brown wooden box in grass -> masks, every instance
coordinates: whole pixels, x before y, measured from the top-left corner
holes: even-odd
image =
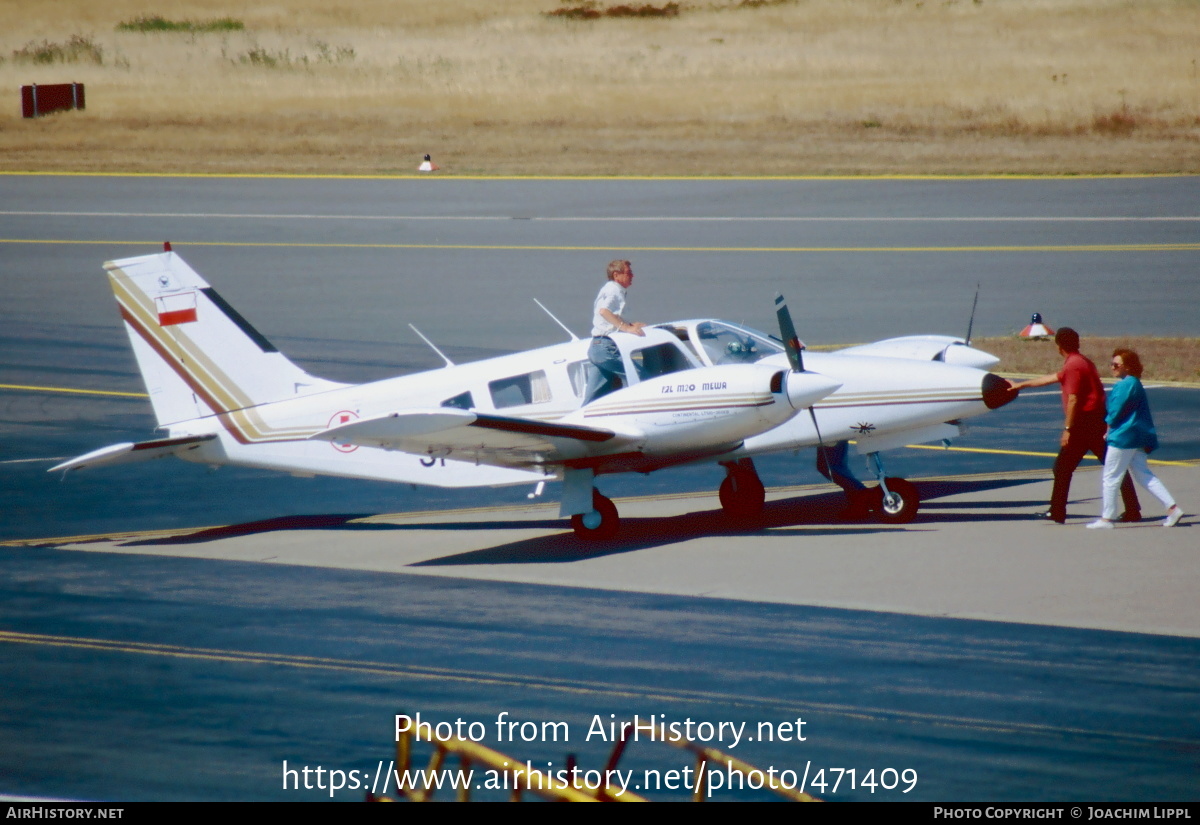
[[[21,87],[22,117],[27,118],[34,118],[61,111],[85,109],[85,86],[76,82],[67,84],[47,84],[41,85],[33,84]]]

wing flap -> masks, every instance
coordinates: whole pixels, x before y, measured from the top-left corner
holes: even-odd
[[[630,442],[631,438],[608,429],[486,414],[472,411],[440,408],[435,410],[410,410],[352,422],[325,430],[309,438],[338,444],[377,447],[415,454],[455,458],[505,466],[552,463],[612,450]]]

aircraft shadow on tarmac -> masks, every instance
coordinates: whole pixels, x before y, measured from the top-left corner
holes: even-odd
[[[846,521],[839,518],[846,502],[840,491],[769,502],[760,517],[752,521],[734,522],[720,510],[709,510],[662,518],[623,518],[617,539],[603,543],[584,542],[568,533],[532,538],[416,563],[412,567],[428,567],[485,564],[568,562],[646,549],[696,538],[729,535],[756,535],[788,538],[851,534],[864,535],[902,528],[881,525],[874,521]],[[1022,480],[1007,480],[922,482],[917,484],[923,499],[994,489],[1028,483]],[[926,523],[967,520],[1029,520],[1029,515],[998,515],[947,513],[935,515],[918,513],[916,520],[907,529]],[[1001,505],[1025,507],[1026,501]],[[787,529],[795,527],[807,528],[801,531]],[[470,530],[476,525],[460,525]]]
[[[372,514],[341,514],[288,516],[240,524],[207,528],[178,536],[141,539],[122,543],[127,547],[195,544],[251,534],[298,530],[365,531],[414,531],[437,530],[460,531],[557,530],[554,535],[524,539],[417,563],[411,566],[447,566],[487,564],[568,562],[634,551],[698,538],[727,535],[757,535],[795,538],[798,532],[787,528],[803,527],[805,536],[875,533],[902,528],[881,525],[874,521],[845,521],[839,517],[846,501],[839,491],[768,502],[761,517],[748,521],[733,521],[717,508],[668,517],[623,518],[619,537],[609,542],[582,542],[571,533],[563,519],[472,521],[402,524],[359,521]],[[1028,509],[1043,505],[1044,501],[973,501],[968,504],[933,501],[940,498],[1025,484],[1037,479],[994,479],[990,480],[957,480],[916,482],[922,498],[922,510],[906,529],[940,523],[974,521],[986,522],[1030,520]],[[1017,513],[962,511],[1017,509]]]

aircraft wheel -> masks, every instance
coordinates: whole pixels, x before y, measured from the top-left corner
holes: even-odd
[[[882,494],[882,489],[878,487],[881,498],[878,515],[881,522],[893,524],[904,524],[912,522],[915,517],[919,507],[919,495],[915,486],[902,478],[886,478],[887,489],[891,492],[891,497]]]
[[[755,473],[735,472],[726,476],[719,488],[719,498],[724,512],[732,518],[743,519],[755,518],[762,513],[765,501],[765,487]]]
[[[571,515],[570,523],[577,537],[586,540],[608,540],[615,536],[619,528],[619,516],[616,508],[612,501],[593,489],[593,505],[594,511],[598,516],[598,521],[595,525],[589,526],[596,518],[592,513]]]

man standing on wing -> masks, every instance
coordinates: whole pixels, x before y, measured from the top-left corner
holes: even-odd
[[[613,260],[607,267],[607,282],[601,289],[594,303],[592,341],[588,355],[590,363],[587,386],[583,400],[584,405],[598,397],[613,391],[626,376],[620,351],[610,335],[617,332],[625,332],[644,337],[644,322],[629,323],[622,317],[626,300],[626,292],[631,285],[634,277],[630,260]]]
[[[1010,384],[1015,390],[1061,384],[1064,414],[1064,426],[1060,439],[1060,449],[1054,465],[1054,483],[1047,517],[1060,524],[1065,523],[1067,502],[1072,475],[1086,453],[1090,451],[1103,463],[1106,455],[1105,395],[1096,366],[1079,352],[1080,342],[1078,332],[1068,327],[1063,327],[1055,334],[1055,342],[1064,362],[1061,372]],[[1124,513],[1120,516],[1122,521],[1137,521],[1141,519],[1140,505],[1131,479],[1126,475],[1121,486]]]

